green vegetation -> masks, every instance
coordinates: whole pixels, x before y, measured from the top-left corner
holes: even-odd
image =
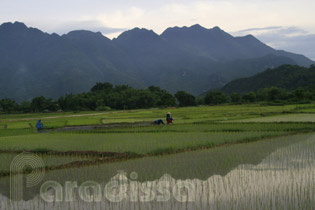
[[[176,99],[178,100],[179,104],[180,107],[193,106],[197,105],[196,104],[196,100],[194,96],[190,94],[183,91],[178,91],[175,95]]]
[[[315,114],[291,114],[289,115],[273,116],[269,116],[262,118],[253,118],[249,119],[237,120],[237,122],[248,122],[246,123],[253,122],[258,122],[273,123],[277,123],[278,126],[279,124],[279,122],[315,122]],[[301,125],[305,128],[309,127],[306,125],[305,125]]]
[[[302,88],[307,91],[314,89],[315,79],[315,65],[313,65],[309,68],[302,67],[294,65],[283,65],[279,67],[274,69],[268,69],[265,71],[254,76],[246,78],[238,79],[230,82],[223,87],[222,90],[227,93],[231,93],[235,92],[242,93],[247,93],[252,91],[256,92],[262,89],[266,88],[277,87],[285,90],[292,91],[297,89]]]
[[[0,125],[5,124],[6,128],[1,126],[1,136],[0,146],[2,150],[17,151],[25,150],[30,151],[98,151],[123,153],[131,152],[143,155],[148,155],[206,148],[225,144],[245,142],[259,139],[287,134],[315,131],[315,125],[311,114],[305,114],[304,110],[313,110],[315,114],[315,107],[310,105],[288,106],[233,105],[235,106],[209,106],[172,109],[172,115],[175,120],[174,125],[166,126],[137,126],[136,122],[151,122],[155,119],[162,118],[168,110],[161,109],[125,111],[117,112],[63,114],[58,115],[49,113],[40,115],[45,127],[44,132],[39,134],[34,128],[37,121],[38,114],[12,115],[4,115]],[[254,122],[257,117],[263,121],[269,117],[276,119],[288,119],[280,123],[246,123],[246,121]],[[98,126],[98,129],[87,128],[80,128],[81,125],[90,126]],[[72,129],[66,130],[60,129],[66,126],[76,126]],[[305,120],[302,116],[309,116]],[[299,114],[291,115],[300,112],[304,114]],[[299,121],[295,123],[291,121]]]
[[[207,93],[204,99],[204,103],[208,105],[214,105],[227,103],[229,99],[228,100],[228,96],[224,93],[220,91],[211,91]]]
[[[144,90],[138,90],[125,85],[118,85],[114,87],[109,83],[98,83],[87,93],[83,93],[75,95],[69,94],[64,97],[60,97],[58,100],[46,99],[44,96],[36,97],[30,102],[24,101],[19,104],[7,98],[0,100],[0,108],[4,113],[25,112],[23,113],[34,112],[54,112],[58,110],[80,111],[87,110],[108,111],[112,109],[120,110],[131,109],[138,109],[156,107],[167,107],[176,105],[176,99],[168,92],[157,87],[152,86]]]
[[[150,181],[158,179],[167,173],[176,179],[197,179],[206,180],[215,175],[225,176],[231,171],[241,165],[246,164],[257,165],[268,156],[278,150],[284,148],[293,147],[303,143],[314,135],[315,134],[303,134],[301,135],[297,135],[273,138],[244,144],[234,144],[222,147],[217,147],[213,148],[161,156],[151,156],[119,162],[116,162],[93,166],[87,168],[69,169],[65,169],[61,171],[53,171],[47,176],[57,175],[58,180],[67,180],[67,177],[60,176],[60,174],[67,174],[67,176],[72,177],[79,178],[83,176],[89,171],[91,179],[100,182],[107,181],[116,175],[118,170],[123,170],[128,174],[134,171],[138,173],[138,181]],[[64,181],[60,181],[60,183],[64,183]]]
[[[222,205],[221,195],[232,196],[227,192],[237,192],[240,197],[256,195],[255,186],[259,189],[264,187],[275,194],[280,196],[289,194],[285,190],[289,187],[295,186],[297,180],[292,180],[291,175],[302,177],[314,175],[312,169],[314,150],[313,138],[315,130],[315,106],[311,104],[276,106],[265,106],[254,104],[248,105],[228,105],[123,111],[68,113],[23,114],[1,115],[0,128],[0,193],[9,196],[10,163],[14,157],[22,152],[31,152],[40,156],[44,160],[46,173],[43,181],[54,180],[64,186],[66,181],[72,180],[77,181],[79,185],[88,180],[92,180],[102,184],[106,183],[120,173],[126,173],[127,179],[132,172],[137,172],[137,181],[148,184],[161,178],[166,179],[189,179],[194,180],[197,187],[202,187],[195,193],[208,193],[209,199],[205,203],[210,206],[211,199],[218,205]],[[295,196],[299,196],[306,207],[310,203],[304,198],[306,186],[313,190],[313,186],[305,180],[300,182],[303,193],[298,190],[293,191]],[[153,120],[164,117],[169,110],[174,120],[174,125],[153,125]],[[28,189],[25,198],[29,200],[35,199],[40,189],[39,185]],[[40,118],[46,127],[41,134],[28,124],[34,124]],[[265,178],[283,190],[278,192],[265,185]],[[265,201],[265,197],[259,197],[248,199],[257,206],[256,202]],[[28,174],[31,170],[26,167],[22,173]],[[177,202],[171,200],[164,205],[172,204]],[[216,188],[220,193],[211,191]],[[252,183],[248,187],[245,183]],[[248,192],[244,196],[244,189]],[[66,209],[62,205],[59,209]],[[140,124],[144,122],[152,122],[145,124]],[[276,206],[283,207],[281,203]],[[209,184],[200,183],[205,181]],[[284,180],[279,183],[280,178]],[[126,206],[130,205],[127,201]],[[210,186],[211,190],[206,187]]]
[[[263,86],[264,82],[254,80],[255,84],[260,84],[259,88],[248,89],[244,91],[234,87],[230,89],[234,91],[229,96],[225,92],[231,92],[227,90],[228,85],[220,91],[211,91],[201,96],[196,98],[192,95],[184,91],[178,91],[174,96],[165,90],[158,87],[152,86],[146,89],[135,89],[126,85],[118,85],[114,86],[109,83],[97,83],[89,92],[78,94],[69,94],[56,100],[48,99],[42,96],[33,98],[32,101],[24,101],[19,104],[12,100],[7,98],[0,100],[0,112],[9,114],[16,113],[31,113],[65,111],[98,111],[125,110],[144,109],[160,107],[172,107],[176,106],[183,107],[201,105],[215,105],[231,103],[232,104],[251,104],[258,103],[270,105],[299,104],[310,104],[315,101],[315,88],[313,84],[312,75],[315,71],[313,66],[308,69],[295,66],[285,65],[275,69],[269,70],[254,77],[260,79],[261,75],[267,75],[267,79],[270,77],[274,79],[279,78],[273,74],[280,74],[291,75],[288,80],[297,84],[294,87],[288,90],[287,85],[292,87],[282,80],[283,86],[273,81]],[[295,82],[296,77],[302,79],[307,77],[310,81],[305,83],[301,82]],[[248,84],[248,82],[241,82],[241,84]],[[239,86],[236,80],[236,86]]]
[[[145,121],[146,122],[152,122],[157,119],[165,117],[167,112],[171,111],[176,124],[188,124],[202,122],[215,122],[222,121],[227,122],[231,120],[237,120],[251,118],[255,118],[263,116],[272,116],[292,113],[315,113],[315,105],[309,104],[277,106],[268,106],[256,104],[252,104],[248,105],[232,105],[212,106],[190,107],[182,108],[135,110],[100,112],[93,112],[89,111],[77,112],[68,112],[48,113],[38,114],[40,113],[24,114],[12,114],[0,115],[0,129],[6,130],[19,129],[30,129],[30,122],[34,128],[38,119],[42,119],[45,129],[61,128],[66,126],[92,125],[96,125],[118,123],[132,123]],[[14,134],[14,131],[6,131],[13,134]],[[7,129],[3,129],[6,125]]]
[[[36,135],[28,135],[9,137],[1,137],[0,146],[3,150],[16,150],[20,151],[24,149],[27,150],[35,150],[71,151],[96,151],[117,152],[121,153],[130,152],[134,152],[138,154],[157,154],[157,151],[172,148],[172,152],[190,150],[194,150],[200,148],[209,148],[218,145],[233,143],[247,142],[262,138],[277,136],[284,134],[288,132],[278,130],[280,131],[257,131],[235,132],[215,132],[211,133],[205,132],[198,132],[192,131],[188,133],[174,132],[142,133],[117,133],[95,134],[91,133],[69,134],[53,134],[55,133]]]

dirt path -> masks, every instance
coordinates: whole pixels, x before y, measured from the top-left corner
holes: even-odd
[[[153,122],[143,121],[144,122],[126,123],[116,123],[97,125],[92,125],[74,126],[69,126],[61,128],[49,130],[45,130],[42,132],[60,131],[70,131],[89,130],[97,129],[112,128],[117,128],[132,127],[149,126],[153,125]]]
[[[5,120],[0,120],[0,122],[10,122],[25,121],[42,119],[51,119],[68,118],[82,117],[89,116],[96,116],[103,115],[114,114],[125,113],[136,112],[134,111],[119,111],[115,112],[106,112],[100,113],[82,114],[69,115],[63,116],[58,116],[46,117],[28,118],[15,119]]]

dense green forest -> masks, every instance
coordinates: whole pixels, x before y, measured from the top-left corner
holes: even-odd
[[[268,69],[261,73],[259,73],[254,76],[246,78],[238,79],[230,82],[221,89],[223,91],[227,93],[237,92],[242,93],[247,93],[252,91],[256,92],[260,89],[269,88],[273,86],[281,88],[290,91],[294,90],[301,87],[306,88],[315,84],[315,65],[311,65],[309,69],[304,67],[293,65],[283,65],[273,69]]]
[[[13,100],[7,98],[0,100],[0,113],[17,113],[40,112],[71,111],[84,111],[88,110],[103,111],[115,110],[136,109],[159,107],[185,106],[208,105],[228,104],[226,103],[236,104],[259,103],[271,105],[278,105],[290,103],[310,103],[315,100],[315,84],[306,88],[299,88],[290,91],[277,87],[272,87],[260,89],[256,92],[251,92],[244,94],[234,92],[228,95],[222,91],[209,91],[205,96],[196,97],[184,91],[179,91],[173,95],[166,91],[158,87],[152,86],[146,89],[135,89],[126,85],[120,85],[114,86],[109,83],[97,83],[89,92],[78,94],[69,94],[56,100],[48,99],[42,96],[34,98],[30,101],[24,101],[18,104]]]
[[[56,100],[48,99],[42,96],[33,98],[31,101],[24,101],[19,104],[12,100],[7,98],[0,100],[0,108],[4,113],[21,112],[32,112],[55,111],[59,110],[74,111],[91,110],[104,111],[114,109],[120,110],[125,109],[131,109],[172,106],[176,106],[176,101],[175,97],[166,91],[161,89],[158,87],[151,86],[146,89],[135,89],[127,85],[118,85],[114,86],[109,83],[97,83],[89,92],[78,94],[69,94]]]

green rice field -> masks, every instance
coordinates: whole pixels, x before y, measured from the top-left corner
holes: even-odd
[[[57,113],[0,115],[0,209],[150,209],[311,209],[315,204],[314,192],[315,166],[315,105],[262,106],[263,105],[251,105],[208,106],[179,108],[103,112]],[[12,177],[24,177],[20,185],[22,198],[13,202],[9,200],[12,193]],[[171,112],[174,119],[174,125],[154,125],[153,120],[164,119],[167,112]],[[43,174],[32,186],[27,185],[34,171]],[[35,125],[40,118],[46,128],[40,133],[36,131]],[[55,184],[45,190],[44,186],[51,181]],[[75,184],[70,193],[67,191],[70,183]],[[35,158],[35,163],[26,163],[30,158]],[[22,168],[18,171],[14,171],[17,166]]]

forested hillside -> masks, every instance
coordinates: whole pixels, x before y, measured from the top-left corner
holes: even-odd
[[[230,82],[222,88],[223,91],[229,93],[236,92],[241,93],[245,93],[253,91],[255,92],[260,89],[264,88],[268,88],[273,86],[288,90],[294,90],[298,88],[303,88],[311,86],[315,84],[315,65],[313,65],[309,68],[302,67],[294,65],[283,65],[279,67],[274,69],[269,69],[263,72],[251,77],[238,79]]]
[[[159,35],[150,30],[136,28],[122,33],[117,39],[111,40],[101,34],[88,31],[73,31],[65,35],[47,34],[35,28],[30,28],[22,23],[17,22],[13,23],[5,23],[0,26],[0,98],[9,98],[19,101],[28,100],[41,95],[50,98],[57,98],[71,93],[75,94],[87,91],[97,82],[108,82],[115,85],[127,84],[135,88],[145,88],[152,85],[161,87],[173,93],[182,90],[198,95],[212,88],[220,88],[233,79],[251,76],[268,68],[273,68],[283,64],[295,64],[307,67],[314,62],[303,56],[275,50],[261,42],[252,36],[234,37],[217,27],[207,29],[200,26],[168,28],[165,32]]]

